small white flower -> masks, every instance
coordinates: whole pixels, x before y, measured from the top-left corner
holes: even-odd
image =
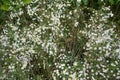
[[[111,66],[117,66],[113,63],[111,63]]]
[[[75,22],[74,26],[77,27],[79,23],[77,22]]]
[[[80,1],[82,0],[77,0],[78,3],[82,2]]]
[[[22,65],[21,69],[25,69],[27,66],[28,62],[27,61],[23,61],[23,67]]]
[[[24,38],[20,39],[23,41],[21,42],[26,42],[26,39]]]
[[[76,66],[77,66],[77,62],[74,62],[73,65]]]

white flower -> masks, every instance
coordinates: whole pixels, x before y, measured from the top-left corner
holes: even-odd
[[[9,69],[14,69],[15,66],[8,66]]]
[[[77,62],[74,62],[73,65],[76,66],[77,66]]]
[[[28,62],[27,61],[23,61],[23,67],[22,65],[21,69],[25,69],[27,66]]]
[[[117,66],[113,63],[111,63],[111,66]]]
[[[24,38],[20,39],[23,41],[21,42],[26,42],[26,39]]]
[[[74,26],[77,27],[79,23],[80,22],[75,22]]]
[[[96,60],[101,61],[104,59],[101,57],[100,57]]]
[[[74,73],[69,76],[72,77],[72,80],[77,80],[76,77],[76,73]]]
[[[77,0],[78,3],[82,2],[80,1],[82,0]]]

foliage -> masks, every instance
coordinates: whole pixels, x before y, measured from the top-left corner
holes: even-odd
[[[2,0],[1,12],[0,19],[1,23],[0,24],[0,69],[1,73],[0,74],[0,79],[11,80],[24,80],[28,79],[35,80],[93,80],[107,80],[120,79],[120,43],[119,28],[119,19],[114,17],[119,14],[113,13],[113,7],[119,4],[119,0],[94,0],[96,1],[90,0],[53,0],[55,1],[49,0],[19,0],[17,1],[13,0],[13,2],[9,0]]]
[[[2,10],[6,10],[7,11],[15,9],[23,6],[27,4],[31,3],[32,0],[2,0],[1,2],[1,6],[0,7]]]

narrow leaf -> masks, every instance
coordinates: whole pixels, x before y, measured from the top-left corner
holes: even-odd
[[[22,0],[24,4],[28,4],[33,0]]]
[[[3,5],[0,7],[3,11],[4,10],[8,11],[10,7],[9,5]]]
[[[88,5],[88,0],[83,0],[84,5]]]
[[[110,0],[108,1],[112,4],[114,4],[114,0]]]

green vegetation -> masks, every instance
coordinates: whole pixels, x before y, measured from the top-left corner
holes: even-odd
[[[0,80],[119,80],[120,78],[120,14],[120,0],[1,0],[0,3]]]

